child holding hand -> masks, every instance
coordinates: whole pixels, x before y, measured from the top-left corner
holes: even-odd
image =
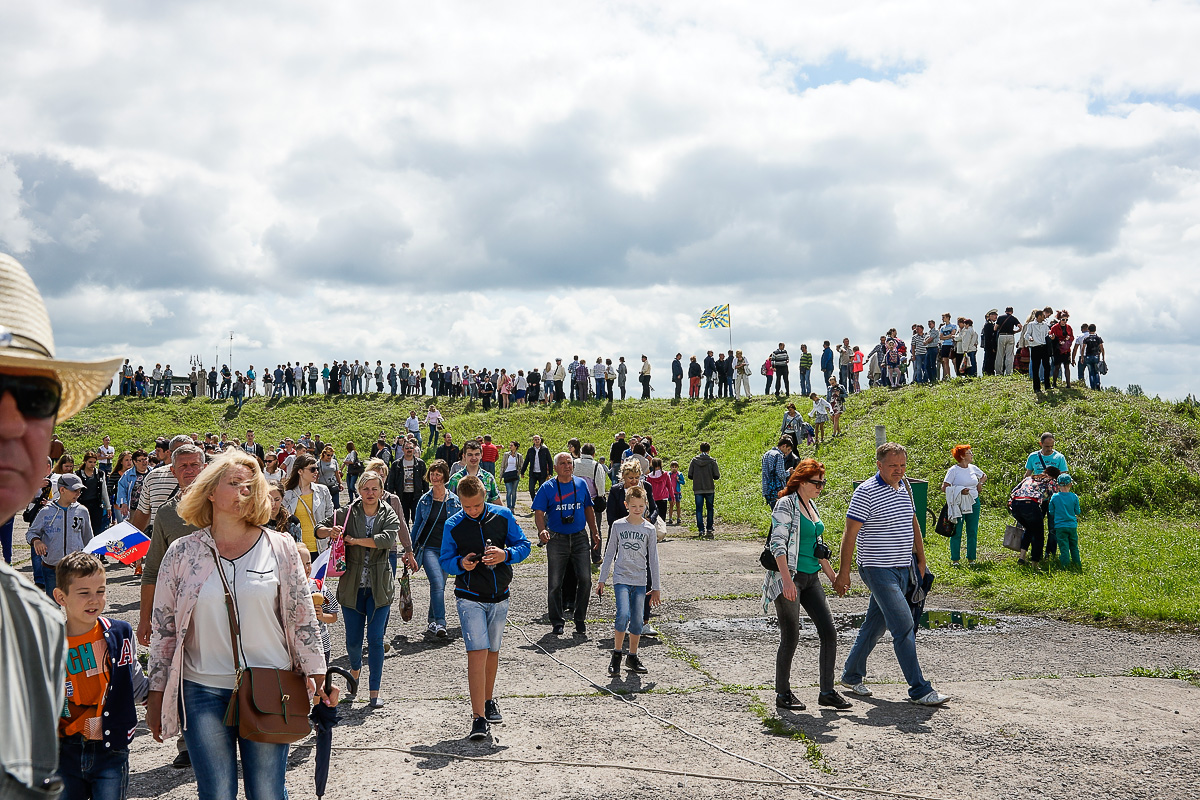
[[[655,526],[643,517],[649,504],[643,487],[635,486],[626,489],[625,500],[628,516],[614,523],[610,532],[597,587],[597,595],[601,597],[611,570],[616,611],[614,630],[614,646],[608,671],[609,676],[619,676],[624,642],[627,629],[629,634],[629,650],[626,659],[626,669],[642,675],[648,671],[642,664],[637,653],[643,626],[643,609],[648,584],[650,588],[650,606],[657,606],[660,601],[660,583]]]

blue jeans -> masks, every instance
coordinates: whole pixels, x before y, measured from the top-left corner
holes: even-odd
[[[601,400],[605,399],[605,380],[602,378],[594,378],[595,386],[595,390],[596,398]]]
[[[614,631],[618,633],[623,633],[627,631],[631,635],[641,635],[643,627],[643,608],[647,590],[646,586],[642,586],[622,584],[614,584],[612,586],[616,608]]]
[[[1085,356],[1083,363],[1087,365],[1089,385],[1092,390],[1101,390],[1099,368],[1100,358],[1097,354],[1096,356]]]
[[[224,726],[224,716],[233,690],[210,687],[183,680],[182,703],[185,714],[185,727],[183,734],[196,776],[198,800],[238,800],[238,753],[240,749],[246,800],[286,800],[285,777],[289,745],[256,742],[238,737],[236,726]]]
[[[128,783],[128,749],[114,750],[105,747],[103,741],[85,741],[79,736],[59,739],[59,774],[63,782],[63,798],[92,798],[96,800],[125,800]]]
[[[932,383],[938,382],[938,348],[934,347],[926,351],[925,372],[927,382]]]
[[[699,531],[713,532],[714,514],[713,505],[715,493],[709,492],[707,493],[695,493],[694,496],[697,527]],[[707,528],[705,528],[702,510],[705,504],[707,504]]]
[[[511,511],[515,511],[516,497],[517,497],[519,481],[505,481],[506,501],[506,506]]]
[[[498,653],[501,647],[503,632],[506,623],[509,599],[496,603],[486,603],[458,598],[456,602],[466,652],[485,650]]]
[[[806,396],[807,396],[812,392],[810,379],[811,373],[811,368],[799,370],[799,375],[801,387],[801,393]]]
[[[923,676],[916,654],[913,614],[904,593],[910,581],[908,567],[860,567],[860,577],[871,593],[869,604],[865,619],[845,663],[842,678],[844,682],[855,684],[862,682],[866,675],[866,660],[887,629],[892,633],[895,655],[909,687],[909,697],[916,700],[932,691],[932,686]]]
[[[380,688],[384,656],[383,646],[391,608],[390,604],[377,608],[370,589],[365,587],[358,590],[356,607],[342,606],[348,655],[352,671],[357,671],[362,669],[362,648],[365,628],[368,647],[368,666],[370,671],[369,690],[376,693]]]
[[[914,355],[912,360],[913,370],[913,382],[920,384],[925,383],[925,362],[926,358],[925,354]]]
[[[444,627],[446,626],[445,595],[446,577],[441,566],[437,549],[430,547],[424,547],[421,554],[421,563],[426,573],[430,587],[430,598],[427,621]]]

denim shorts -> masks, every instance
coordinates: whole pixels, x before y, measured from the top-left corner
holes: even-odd
[[[456,604],[465,647],[468,652],[487,649],[493,652],[499,652],[502,641],[503,631],[506,621],[509,602],[508,598],[498,603],[485,603],[458,598]]]

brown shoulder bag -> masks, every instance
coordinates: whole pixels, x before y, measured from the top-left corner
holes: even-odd
[[[220,562],[220,556],[214,548],[213,553],[224,591],[235,665],[235,685],[224,719],[224,725],[238,727],[238,736],[251,741],[280,744],[290,744],[300,741],[310,734],[311,728],[308,716],[311,706],[306,676],[289,669],[255,667],[243,668],[240,662],[240,630],[233,597]]]

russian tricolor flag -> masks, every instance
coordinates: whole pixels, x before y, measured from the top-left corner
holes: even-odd
[[[150,546],[150,539],[127,520],[110,528],[100,535],[92,538],[85,548],[86,552],[98,555],[111,556],[126,564],[131,564],[145,556]]]
[[[320,554],[312,564],[311,577],[312,581],[318,589],[323,588],[323,583],[326,577],[332,548],[328,548]]]

